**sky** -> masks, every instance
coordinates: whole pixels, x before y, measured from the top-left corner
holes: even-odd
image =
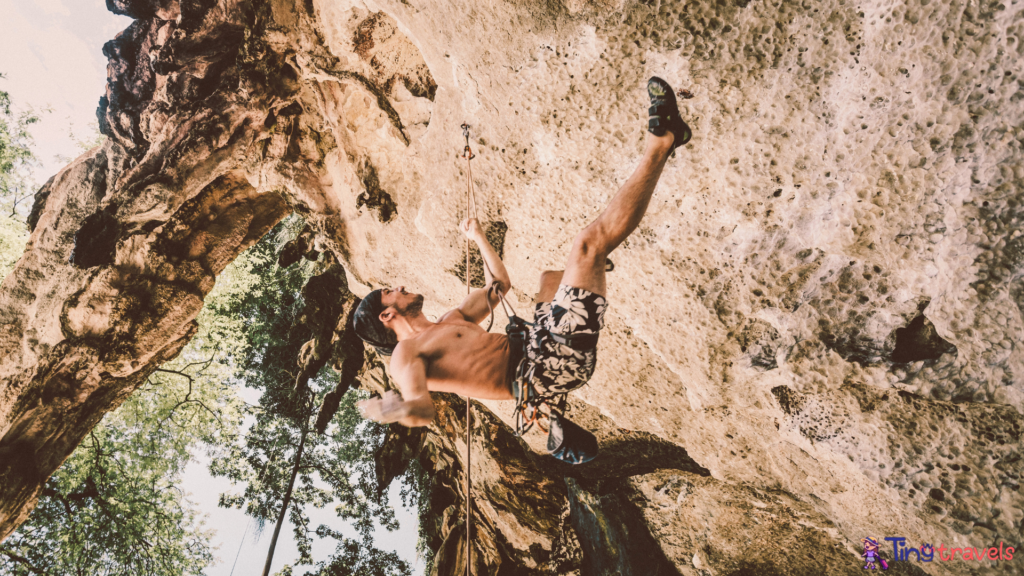
[[[66,159],[76,157],[82,153],[74,141],[92,139],[96,128],[96,110],[106,84],[106,59],[101,52],[103,44],[129,25],[132,19],[107,12],[104,0],[0,0],[0,72],[6,76],[0,80],[0,89],[9,93],[16,108],[24,111],[27,105],[38,111],[43,110],[41,122],[33,126],[34,150],[42,165],[35,173],[36,183],[41,184],[66,165]],[[268,526],[258,538],[253,525],[242,512],[217,507],[218,494],[232,490],[229,480],[211,477],[206,470],[206,462],[201,460],[189,466],[185,473],[183,488],[208,516],[206,527],[216,531],[213,541],[219,562],[205,572],[207,576],[253,575],[261,573],[274,526]],[[394,533],[380,532],[375,539],[381,549],[393,549],[415,566],[414,574],[423,574],[423,564],[416,559],[417,524],[414,512],[399,505],[396,483],[389,493],[402,528]],[[279,540],[272,571],[297,558],[291,530],[286,526]],[[323,522],[346,532],[330,509],[310,512],[313,527]],[[333,548],[326,543],[313,549],[315,559],[327,558]]]
[[[74,158],[81,153],[70,136],[71,129],[79,139],[88,139],[94,132],[98,102],[104,91],[106,79],[106,60],[101,51],[102,45],[131,23],[131,19],[107,12],[103,0],[0,0],[0,70],[7,78],[0,81],[0,89],[9,92],[15,105],[23,110],[27,104],[38,110],[49,107],[50,112],[42,114],[42,121],[32,131],[36,145],[36,152],[43,164],[37,179],[43,182],[66,164],[57,160],[58,156]]]

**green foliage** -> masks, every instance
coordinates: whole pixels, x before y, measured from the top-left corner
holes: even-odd
[[[290,338],[290,333],[302,308],[301,289],[313,274],[314,264],[304,259],[298,264],[282,269],[277,264],[277,254],[282,244],[293,236],[297,226],[301,227],[301,218],[290,216],[243,255],[249,268],[248,284],[239,298],[210,306],[219,317],[236,319],[240,322],[245,335],[246,347],[244,353],[234,358],[240,371],[240,378],[245,386],[262,391],[261,406],[278,415],[284,415],[294,420],[300,418],[303,403],[295,398],[289,391],[298,369],[297,362],[298,352],[305,340]]]
[[[306,576],[390,576],[396,574],[409,574],[410,572],[406,563],[400,559],[395,552],[385,552],[375,549],[366,550],[360,543],[330,530],[325,530],[323,535],[336,538],[339,542],[334,554],[329,560],[317,563],[315,572],[307,572]]]
[[[0,198],[0,282],[13,270],[16,263],[23,253],[29,236],[28,228],[24,220],[12,215],[12,202],[8,202],[6,198]]]
[[[0,571],[17,576],[34,573],[57,574],[152,574],[161,575],[200,574],[212,559],[207,541],[209,536],[200,530],[196,513],[176,488],[176,481],[188,457],[173,440],[184,436],[178,429],[185,421],[193,425],[203,420],[195,406],[188,406],[180,396],[171,404],[165,400],[173,395],[139,394],[130,399],[128,405],[99,426],[47,483],[43,495],[28,522],[0,547]],[[138,419],[138,415],[149,410],[159,413],[159,417]],[[15,555],[26,561],[14,562]]]
[[[423,560],[425,566],[423,574],[431,574],[436,552],[430,548],[427,536],[430,529],[427,524],[432,520],[429,518],[431,479],[428,471],[423,468],[418,460],[413,460],[404,474],[396,479],[401,480],[401,488],[400,495],[404,506],[415,507],[419,523],[419,535],[416,547],[419,558]]]
[[[381,426],[364,422],[354,407],[355,401],[365,395],[357,392],[344,395],[340,412],[324,436],[313,433],[309,420],[294,426],[290,419],[262,412],[241,442],[211,464],[212,473],[230,478],[244,487],[242,493],[221,495],[221,505],[240,508],[259,522],[273,525],[280,511],[281,502],[291,476],[295,456],[301,437],[305,433],[305,441],[288,515],[299,550],[299,564],[312,565],[314,561],[311,552],[314,538],[338,538],[340,547],[350,540],[325,525],[312,529],[307,512],[308,507],[323,508],[333,504],[338,517],[354,526],[359,536],[359,548],[366,553],[365,562],[371,557],[384,557],[373,545],[374,522],[391,531],[398,528],[393,509],[376,497],[372,453],[372,447],[379,444],[382,438]],[[387,574],[409,574],[408,566],[399,560]]]
[[[390,531],[398,528],[393,509],[376,495],[373,449],[383,441],[385,426],[363,420],[354,404],[367,394],[353,390],[344,396],[339,411],[323,436],[312,432],[312,419],[325,394],[332,389],[339,376],[327,368],[309,382],[309,391],[295,392],[294,385],[299,348],[310,336],[293,326],[302,309],[301,289],[314,272],[310,264],[297,264],[283,270],[275,264],[281,241],[293,237],[302,221],[292,216],[248,252],[254,276],[260,278],[259,284],[251,286],[245,296],[221,310],[224,315],[240,319],[245,326],[248,346],[237,360],[246,385],[262,391],[259,405],[249,410],[254,422],[243,438],[210,464],[213,474],[228,477],[243,488],[240,493],[221,495],[221,506],[241,508],[262,526],[275,523],[290,479],[299,446],[303,446],[288,515],[300,553],[298,565],[315,565],[311,553],[314,538],[331,538],[339,541],[335,556],[316,564],[317,574],[409,575],[410,566],[395,555],[378,550],[373,544],[374,523]],[[354,541],[327,526],[311,527],[307,507],[322,509],[333,504],[339,519],[350,522],[360,537]],[[287,565],[282,574],[291,574],[294,568]]]
[[[182,472],[198,449],[216,454],[219,446],[232,444],[242,423],[242,405],[230,383],[238,374],[230,359],[243,353],[246,346],[242,323],[216,315],[214,308],[239,297],[254,283],[244,255],[223,272],[200,314],[200,331],[178,358],[164,365],[116,411],[109,413],[46,484],[38,504],[27,522],[0,546],[0,575],[25,576],[30,574],[135,575],[179,576],[200,574],[213,560],[209,539],[196,508],[178,489]]]
[[[32,138],[28,127],[40,121],[40,117],[30,110],[18,113],[13,107],[9,94],[0,90],[0,195],[13,201],[23,200],[31,196],[34,191],[31,185],[31,169],[39,164],[31,149]],[[6,77],[0,73],[0,79]]]
[[[35,189],[31,171],[39,164],[32,150],[32,138],[28,128],[41,119],[31,110],[20,113],[16,111],[7,92],[0,90],[0,281],[10,272],[23,251],[28,238],[28,232],[25,220],[31,207],[29,201]],[[5,76],[0,73],[0,80]]]
[[[194,448],[229,441],[240,422],[235,396],[217,382],[215,362],[209,361],[200,365],[184,364],[180,371],[162,370],[149,379],[144,389],[130,397],[120,409],[108,415],[46,484],[38,505],[31,516],[0,548],[0,573],[18,576],[35,573],[56,574],[163,575],[172,576],[200,574],[212,560],[208,533],[202,530],[198,512],[176,486]]]

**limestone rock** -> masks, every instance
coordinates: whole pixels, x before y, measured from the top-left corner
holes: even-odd
[[[646,80],[653,73],[696,95],[681,106],[696,136],[671,159],[640,229],[615,253],[597,372],[589,385],[573,394],[579,418],[605,439],[632,434],[676,459],[675,473],[609,463],[590,476],[545,465],[539,437],[508,441],[509,405],[491,401],[474,452],[491,455],[481,467],[479,570],[580,571],[589,544],[564,536],[572,522],[565,476],[593,495],[606,483],[618,502],[631,502],[664,555],[679,573],[743,574],[762,567],[800,575],[821,565],[792,554],[784,571],[776,551],[761,548],[740,561],[737,542],[810,537],[824,563],[855,566],[860,538],[901,534],[912,544],[1021,546],[1024,331],[1024,155],[1021,2],[675,1],[527,2],[292,0],[110,0],[110,7],[137,20],[106,47],[111,78],[98,114],[110,143],[72,162],[37,194],[31,243],[0,293],[0,536],[23,520],[39,487],[92,425],[190,337],[195,316],[218,271],[290,209],[303,214],[322,249],[337,257],[355,294],[397,282],[425,295],[428,315],[437,317],[465,295],[465,242],[455,226],[468,212],[462,122],[471,125],[472,176],[481,219],[500,225],[514,308],[526,314],[538,273],[563,267],[573,236],[595,217],[632,170],[643,150]],[[419,456],[442,476],[432,509],[439,560],[458,565],[459,403],[450,398]],[[692,511],[660,514],[655,484],[667,474],[693,485],[693,502],[724,520],[699,534]],[[978,562],[976,574],[1022,573],[1015,563]],[[752,497],[780,513],[762,526],[733,525],[760,516]],[[956,573],[952,563],[898,563],[932,573]],[[522,492],[526,478],[542,481],[548,493]],[[363,386],[386,383],[365,368]],[[536,544],[549,556],[541,562],[528,552]]]

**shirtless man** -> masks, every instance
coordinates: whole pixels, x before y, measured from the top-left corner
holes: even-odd
[[[407,292],[404,286],[374,290],[358,306],[354,320],[355,332],[365,341],[391,357],[390,370],[402,396],[389,391],[384,397],[358,403],[365,416],[381,422],[398,422],[408,427],[429,425],[435,414],[429,391],[451,392],[475,398],[512,400],[515,366],[511,366],[508,336],[484,331],[479,325],[499,303],[497,291],[480,289],[469,294],[461,305],[432,322],[422,312],[423,296]],[[545,332],[563,336],[599,333],[607,305],[605,275],[606,257],[636,229],[643,216],[671,151],[690,140],[690,129],[680,118],[674,93],[665,81],[653,76],[647,84],[651,105],[646,150],[640,164],[597,219],[576,236],[564,271],[543,271],[526,358],[530,383],[540,395],[561,394],[584,385],[593,373],[596,361],[596,348],[576,349],[546,336]],[[487,285],[497,281],[497,288],[503,295],[511,286],[507,271],[474,218],[462,222],[462,231],[477,244],[484,260]]]

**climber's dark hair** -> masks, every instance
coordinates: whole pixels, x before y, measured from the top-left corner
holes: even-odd
[[[359,304],[354,314],[353,325],[355,332],[364,342],[375,347],[379,353],[390,356],[393,352],[398,341],[394,331],[384,326],[379,317],[384,308],[381,297],[382,291],[378,289],[369,293]]]

